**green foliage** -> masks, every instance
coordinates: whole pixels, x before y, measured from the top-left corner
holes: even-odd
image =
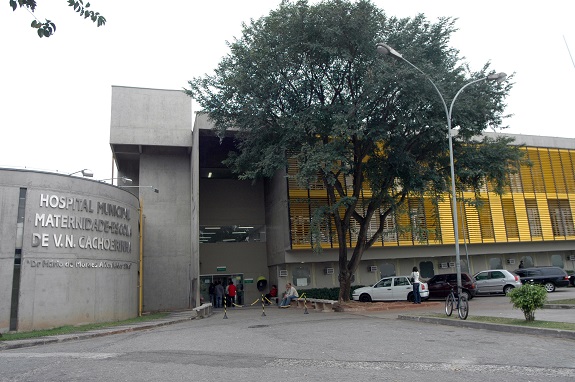
[[[83,0],[73,1],[75,0],[68,0],[68,5],[74,8],[74,10],[86,19],[89,18],[99,26],[105,25],[106,19],[100,13],[87,9],[91,6],[89,2],[84,5]],[[47,19],[43,23],[36,19],[31,22],[31,27],[37,29],[37,34],[41,37],[50,37],[56,32],[56,25],[51,21]],[[35,10],[38,3],[34,0],[10,0],[10,5],[14,11],[19,7],[23,7],[28,9],[32,14]]]
[[[528,283],[518,288],[514,288],[509,294],[509,296],[514,308],[519,309],[523,312],[526,320],[529,321],[534,321],[535,317],[535,310],[543,307],[547,299],[547,293],[545,289],[542,285]]]
[[[432,78],[443,94],[454,96],[467,82],[480,80],[463,92],[453,110],[453,126],[459,126],[459,133],[452,139],[458,185],[479,191],[487,181],[495,185],[496,191],[503,191],[509,172],[516,171],[522,156],[521,150],[504,137],[476,140],[487,127],[501,127],[506,97],[511,87],[510,82],[498,83],[480,81],[493,72],[487,63],[478,72],[471,72],[457,50],[448,46],[451,34],[456,30],[453,19],[446,17],[432,23],[422,15],[401,19],[389,16],[369,1],[328,0],[312,4],[302,0],[294,2],[285,1],[267,16],[244,25],[242,36],[229,43],[230,53],[224,57],[213,74],[191,80],[186,92],[200,103],[221,134],[233,127],[238,149],[224,162],[243,179],[270,177],[286,168],[288,157],[297,159],[297,183],[307,187],[320,181],[326,190],[328,201],[312,213],[312,238],[317,249],[318,227],[323,224],[333,227],[338,241],[340,294],[342,300],[349,300],[351,278],[358,266],[364,251],[381,237],[386,217],[399,209],[411,197],[428,196],[438,198],[451,188],[446,116],[442,101],[428,79]],[[392,57],[377,55],[376,44],[382,41],[390,44],[425,73],[427,78],[404,62]],[[346,240],[353,227],[356,240],[350,257]],[[368,184],[371,193],[363,193],[361,188]]]

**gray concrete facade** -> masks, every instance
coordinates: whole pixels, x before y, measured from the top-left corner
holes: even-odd
[[[197,288],[199,255],[197,249],[192,250],[195,236],[197,242],[197,224],[193,224],[192,184],[193,180],[191,105],[191,99],[181,91],[134,88],[114,86],[112,92],[110,143],[118,169],[119,175],[128,177],[134,181],[131,191],[142,200],[144,218],[143,253],[143,310],[148,312],[181,309],[195,307],[200,296]]]
[[[138,313],[139,207],[138,199],[128,192],[105,183],[65,175],[23,170],[0,169],[0,333],[12,330],[25,331],[49,328],[64,325],[113,321],[135,317]]]

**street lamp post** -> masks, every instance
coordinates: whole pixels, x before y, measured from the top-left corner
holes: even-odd
[[[450,164],[451,182],[452,204],[452,216],[454,228],[455,251],[456,259],[457,285],[458,293],[460,296],[462,287],[458,229],[457,202],[453,152],[451,117],[454,104],[457,98],[464,89],[473,84],[483,81],[493,81],[502,82],[506,77],[506,73],[495,73],[479,79],[471,81],[460,88],[453,98],[449,110],[441,92],[431,78],[424,72],[388,45],[384,43],[378,43],[376,46],[378,53],[385,55],[390,55],[399,59],[405,62],[422,74],[432,85],[441,99],[447,119]]]

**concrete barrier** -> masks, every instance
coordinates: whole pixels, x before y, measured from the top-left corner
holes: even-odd
[[[194,308],[193,309],[193,310],[196,314],[196,318],[203,318],[211,316],[213,312],[213,307],[211,303],[205,303],[198,307]]]

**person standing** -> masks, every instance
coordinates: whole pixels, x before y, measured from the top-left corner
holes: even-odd
[[[232,280],[230,280],[227,289],[228,294],[229,298],[228,306],[233,306],[236,297],[237,289]]]
[[[225,291],[221,281],[217,281],[215,286],[216,304],[215,308],[221,308],[223,307],[222,302]]]
[[[420,274],[417,267],[415,265],[412,270],[411,276],[413,288],[413,293],[414,299],[413,304],[421,304],[420,285]]]
[[[286,284],[286,290],[284,294],[284,296],[279,306],[279,308],[287,308],[289,307],[292,300],[298,298],[299,296],[297,290],[293,287],[291,283],[287,283],[289,284]]]

